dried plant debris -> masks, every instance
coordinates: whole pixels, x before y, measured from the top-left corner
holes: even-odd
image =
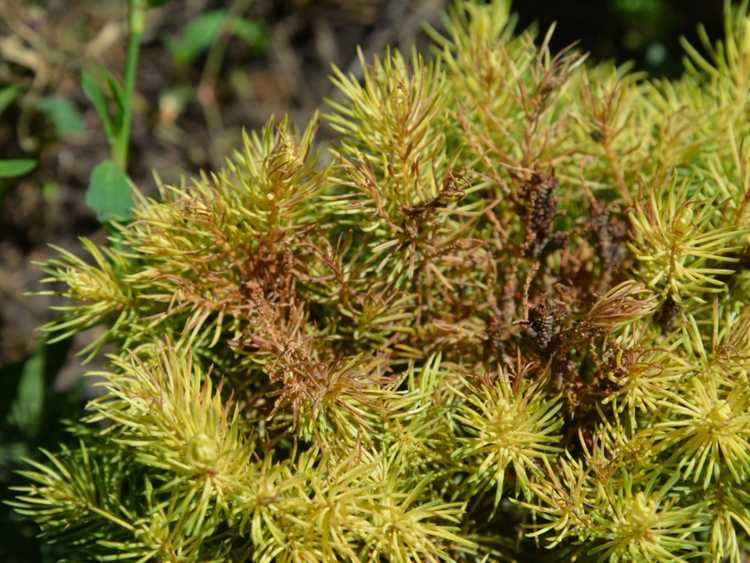
[[[544,176],[538,173],[533,173],[528,181],[524,183],[519,199],[523,202],[524,210],[524,223],[525,235],[523,249],[525,256],[535,259],[539,259],[550,244],[553,239],[553,221],[557,203],[554,198],[554,193],[559,184],[554,175]]]
[[[80,446],[47,453],[48,463],[31,466],[13,504],[73,559],[164,561],[483,561],[497,560],[744,561],[749,555],[750,512],[750,345],[746,144],[750,29],[747,6],[727,6],[727,37],[705,57],[689,46],[690,71],[677,82],[650,82],[619,67],[586,65],[574,49],[553,57],[547,36],[513,32],[506,1],[460,3],[446,16],[444,36],[434,31],[434,60],[388,52],[357,77],[335,71],[339,95],[326,119],[341,133],[329,160],[316,158],[315,124],[296,134],[284,119],[248,137],[223,169],[181,187],[163,186],[159,200],[140,198],[134,222],[119,226],[108,248],[85,241],[87,261],[63,251],[47,265],[50,280],[64,286],[62,316],[44,329],[56,339],[99,325],[107,330],[86,352],[96,356],[106,342],[116,346],[109,371],[99,373],[105,392],[91,404],[87,418],[72,425]]]

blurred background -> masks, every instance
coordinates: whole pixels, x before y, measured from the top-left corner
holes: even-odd
[[[42,289],[43,273],[37,263],[50,256],[50,242],[78,253],[80,235],[102,242],[107,234],[84,199],[93,169],[110,154],[107,138],[91,94],[82,83],[82,72],[121,80],[126,61],[128,36],[127,3],[123,0],[0,0],[0,378],[0,489],[4,500],[11,496],[7,489],[20,480],[14,473],[22,457],[38,458],[38,447],[52,448],[65,437],[63,419],[77,417],[89,393],[79,376],[88,369],[75,354],[96,336],[96,330],[62,342],[45,345],[35,328],[54,317],[52,297],[29,295]],[[389,46],[426,49],[423,24],[437,26],[449,0],[152,0],[157,6],[147,11],[137,72],[127,173],[145,194],[154,194],[153,170],[168,184],[219,165],[240,139],[241,131],[259,128],[272,115],[288,114],[300,127],[333,91],[327,76],[332,65],[358,73],[357,45],[368,59]],[[677,76],[682,72],[680,36],[698,46],[696,27],[701,21],[712,39],[722,36],[722,0],[517,0],[513,6],[520,30],[536,22],[542,30],[557,21],[552,47],[559,49],[574,42],[598,60],[630,61],[653,76]],[[0,509],[0,562],[56,561],[53,551],[33,539],[34,530],[3,505]],[[334,136],[324,126],[320,138],[323,146]]]

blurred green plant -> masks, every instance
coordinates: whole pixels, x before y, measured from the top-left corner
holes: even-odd
[[[181,65],[189,65],[200,55],[208,51],[222,34],[232,35],[241,39],[249,46],[259,50],[263,49],[265,45],[266,35],[262,26],[257,22],[233,14],[228,10],[216,10],[201,13],[189,22],[180,35],[171,37],[167,41],[167,46],[176,64]]]
[[[23,88],[18,85],[11,85],[0,88],[0,114],[17,98],[23,93]]]
[[[128,43],[123,86],[103,68],[101,72],[107,84],[109,100],[97,80],[91,73],[82,72],[81,81],[84,91],[99,115],[111,152],[111,158],[102,162],[92,170],[85,198],[86,203],[96,212],[98,220],[105,223],[115,220],[129,220],[132,216],[133,198],[129,179],[127,174],[130,134],[140,47],[148,8],[162,3],[147,2],[147,0],[128,0]]]
[[[37,165],[37,161],[33,159],[0,159],[0,179],[5,178],[13,178],[25,175],[34,169]],[[23,88],[17,84],[0,88],[0,114],[18,98],[23,94]],[[2,195],[4,187],[0,182],[0,195]]]
[[[68,136],[82,134],[85,130],[85,126],[79,113],[71,102],[66,98],[56,95],[51,95],[36,99],[29,100],[23,107],[19,119],[19,144],[25,151],[30,152],[37,148],[37,143],[29,136],[23,134],[28,125],[30,116],[35,113],[40,113],[53,128],[57,138],[62,139]],[[28,158],[18,158],[14,159],[0,159],[0,179],[7,178],[15,178],[26,175],[35,169],[38,163],[36,159]],[[15,84],[0,88],[0,115],[15,102],[21,101],[25,93],[23,86]],[[0,195],[5,188],[6,184],[0,184]]]
[[[221,162],[225,155],[225,148],[220,146],[220,135],[223,129],[223,122],[221,110],[217,101],[216,88],[225,53],[230,39],[236,37],[241,39],[256,52],[263,52],[266,46],[266,32],[260,23],[241,17],[252,0],[233,0],[226,9],[204,12],[191,19],[179,35],[167,38],[166,44],[176,65],[185,68],[195,61],[201,54],[206,54],[199,81],[195,89],[188,87],[167,91],[161,101],[171,105],[172,109],[183,108],[189,93],[194,92],[202,108],[209,136],[209,151],[214,162]]]
[[[36,102],[37,109],[43,113],[48,120],[53,126],[59,138],[63,138],[68,135],[81,133],[85,130],[85,126],[79,113],[70,101],[66,98],[53,95],[42,98]]]
[[[84,386],[82,380],[67,389],[57,391],[54,382],[68,355],[71,341],[67,340],[52,344],[41,343],[33,354],[23,362],[0,366],[0,374],[5,390],[0,401],[0,485],[3,489],[2,500],[9,501],[8,488],[21,482],[15,472],[25,459],[36,458],[38,448],[50,448],[60,441],[69,441],[64,420],[79,416]],[[34,561],[53,563],[59,560],[51,546],[40,546],[34,539],[34,529],[9,511],[0,511],[0,559],[5,563],[27,563]]]
[[[25,175],[33,170],[37,166],[37,161],[32,159],[5,159],[0,161],[0,178],[11,178]]]

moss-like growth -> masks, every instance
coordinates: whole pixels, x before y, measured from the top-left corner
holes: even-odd
[[[750,23],[746,5],[727,8],[726,38],[704,57],[688,45],[688,72],[678,81],[652,81],[612,65],[591,66],[573,49],[551,56],[547,40],[526,32],[514,36],[507,2],[461,3],[446,18],[446,36],[436,34],[433,62],[392,52],[372,62],[361,81],[337,71],[333,79],[343,95],[326,118],[342,135],[323,165],[312,150],[316,120],[298,137],[284,121],[248,138],[223,169],[180,187],[163,187],[159,201],[141,199],[133,222],[121,227],[107,250],[84,241],[91,263],[62,252],[47,268],[72,303],[46,331],[59,338],[105,322],[109,331],[88,350],[94,355],[106,341],[119,347],[87,419],[72,426],[81,446],[48,454],[49,464],[34,466],[14,505],[39,523],[45,537],[62,545],[73,559],[161,561],[375,561],[588,560],[630,561],[743,560],[750,546],[750,261]]]

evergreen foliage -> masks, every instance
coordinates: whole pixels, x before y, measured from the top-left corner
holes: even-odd
[[[329,159],[318,159],[313,145],[317,119],[298,136],[284,120],[248,137],[223,169],[178,187],[163,186],[158,200],[139,199],[133,222],[119,227],[108,249],[84,240],[88,262],[62,251],[46,268],[70,303],[46,332],[59,339],[101,323],[109,329],[87,352],[96,355],[106,342],[116,345],[109,372],[97,374],[104,388],[85,420],[70,424],[80,446],[47,454],[49,462],[30,467],[13,506],[39,523],[45,541],[56,542],[71,560],[198,561],[488,561],[492,560],[741,561],[750,550],[750,146],[750,21],[747,4],[726,7],[726,38],[719,44],[687,49],[688,71],[677,81],[650,80],[609,64],[591,66],[573,49],[552,56],[547,35],[515,34],[507,1],[459,3],[445,19],[445,33],[431,32],[436,46],[432,62],[390,51],[367,67],[362,80],[335,70],[334,81],[343,95],[325,118],[341,135]]]

